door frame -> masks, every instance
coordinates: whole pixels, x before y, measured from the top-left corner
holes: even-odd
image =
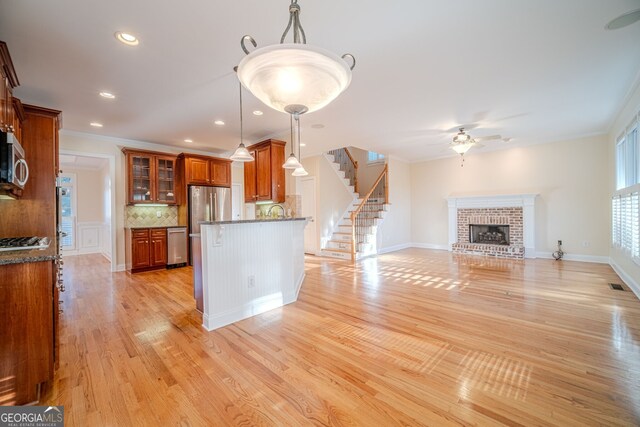
[[[116,222],[116,191],[117,187],[116,182],[116,159],[115,155],[73,150],[68,150],[60,148],[59,150],[59,154],[89,157],[102,158],[107,159],[109,163],[109,174],[111,182],[110,196],[111,202],[110,234],[111,258],[111,272],[122,271],[126,270],[124,264],[120,266],[120,270],[118,270],[117,261],[117,255],[116,235],[117,231],[115,226]]]
[[[315,236],[314,237],[314,248],[313,252],[308,252],[313,255],[318,255],[319,251],[319,244],[318,233],[317,226],[318,228],[317,215],[317,184],[315,176],[307,176],[300,178],[300,197],[302,198],[301,205],[301,209],[304,202],[304,196],[302,188],[303,188],[303,183],[307,181],[311,181],[312,187],[314,192],[315,200],[314,199],[315,211],[312,217],[312,221],[314,221]],[[300,216],[304,213],[300,212]]]

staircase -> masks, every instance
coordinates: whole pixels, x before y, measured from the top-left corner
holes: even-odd
[[[389,208],[385,191],[386,187],[386,168],[377,180],[376,184],[366,196],[361,197],[354,187],[357,185],[357,163],[353,161],[347,149],[332,150],[324,156],[331,162],[334,169],[343,181],[346,187],[353,194],[353,201],[334,229],[331,238],[325,243],[320,255],[328,257],[354,261],[377,253],[377,247],[376,243],[377,229]],[[351,166],[345,159],[351,158]],[[343,155],[345,150],[347,155]]]

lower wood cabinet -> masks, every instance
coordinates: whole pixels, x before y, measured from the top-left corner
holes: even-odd
[[[127,257],[126,261],[127,269],[133,273],[166,267],[167,261],[167,233],[165,228],[144,228],[140,229],[127,229],[126,236],[126,247]]]
[[[52,265],[52,261],[43,261],[4,265],[0,265],[0,298],[2,305],[0,312],[0,384],[0,401],[2,405],[24,405],[38,400],[38,385],[53,381],[54,369],[54,348],[55,330],[54,315],[58,308]]]

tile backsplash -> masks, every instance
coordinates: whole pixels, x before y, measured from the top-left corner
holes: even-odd
[[[125,206],[125,227],[151,227],[174,226],[178,226],[178,208],[175,206],[158,207],[146,206]],[[160,212],[160,217],[158,217],[158,212]]]
[[[291,217],[297,217],[301,215],[301,195],[287,195],[285,198],[285,202],[280,204],[284,208],[286,216],[289,216],[289,211]],[[266,217],[268,210],[275,204],[256,204],[256,218]],[[276,209],[273,211],[278,213],[276,214],[281,214],[281,209]]]

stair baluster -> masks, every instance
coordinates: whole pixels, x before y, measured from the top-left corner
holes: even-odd
[[[355,261],[359,243],[364,243],[367,229],[375,224],[374,214],[377,214],[378,210],[377,206],[381,203],[381,199],[385,201],[383,203],[388,204],[388,165],[386,165],[377,179],[374,185],[354,212],[350,214],[352,231],[351,234],[351,254],[352,262]],[[372,203],[374,198],[377,203]]]

